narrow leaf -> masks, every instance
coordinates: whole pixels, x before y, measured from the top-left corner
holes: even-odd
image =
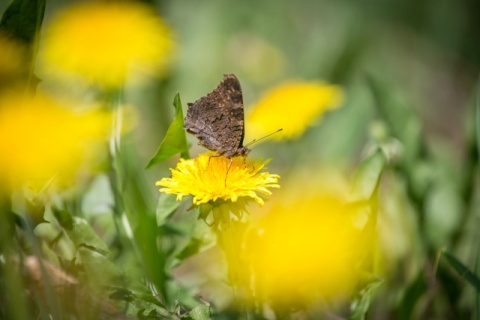
[[[395,318],[398,319],[412,319],[415,308],[419,302],[422,296],[424,296],[427,290],[427,281],[423,272],[418,272],[416,278],[405,288],[403,296],[397,308],[398,310],[397,314]]]
[[[169,158],[179,153],[180,153],[183,158],[189,158],[188,145],[186,135],[184,128],[184,123],[182,107],[180,97],[178,93],[174,99],[173,104],[176,110],[176,114],[175,118],[168,129],[166,135],[156,153],[152,158],[147,165],[147,169],[148,168],[156,164],[160,163]]]
[[[352,191],[359,199],[366,200],[370,199],[377,189],[380,181],[381,175],[385,166],[386,158],[383,152],[379,149],[362,162],[357,170],[352,187]]]
[[[444,249],[440,251],[440,257],[444,257],[447,261],[459,275],[475,288],[477,292],[477,294],[480,290],[480,278],[472,272],[462,263],[450,253],[446,250]]]
[[[480,318],[480,293],[477,289],[476,295],[475,302],[475,315],[476,315],[475,319],[479,320]],[[475,267],[475,275],[480,278],[480,251],[478,252],[477,253]]]
[[[476,132],[477,152],[480,153],[480,78],[479,78],[477,86],[476,101],[476,106],[475,110],[476,116],[476,126],[475,124]]]

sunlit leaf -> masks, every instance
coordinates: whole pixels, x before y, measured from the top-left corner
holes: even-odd
[[[362,162],[357,170],[354,180],[352,188],[353,193],[360,199],[365,200],[370,199],[375,192],[378,187],[383,170],[386,162],[386,158],[383,152],[379,149]]]
[[[179,94],[177,94],[174,99],[173,104],[176,110],[176,114],[175,118],[168,129],[165,137],[156,153],[152,158],[147,165],[147,169],[148,168],[156,164],[160,163],[169,158],[179,153],[180,153],[182,158],[188,159],[189,157],[187,140],[184,125],[183,113]]]

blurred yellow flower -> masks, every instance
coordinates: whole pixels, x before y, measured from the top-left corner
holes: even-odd
[[[241,199],[246,200],[248,197],[263,206],[264,201],[258,194],[271,195],[269,188],[279,188],[278,182],[279,176],[261,171],[268,162],[261,160],[252,160],[241,157],[232,158],[232,163],[227,157],[217,156],[213,153],[205,153],[197,156],[197,158],[186,160],[181,158],[175,169],[171,169],[172,174],[172,178],[163,178],[155,184],[163,187],[160,192],[177,195],[177,200],[181,200],[185,196],[193,195],[193,204],[198,205],[216,202],[236,202]]]
[[[2,185],[7,185],[11,188],[17,188],[26,182],[35,188],[41,188],[53,177],[55,182],[65,183],[72,178],[87,157],[91,155],[94,142],[107,137],[110,121],[110,117],[97,110],[80,113],[64,108],[47,96],[40,93],[34,98],[11,93],[0,96],[0,154],[0,177]]]
[[[339,107],[343,100],[343,91],[339,86],[317,82],[293,82],[283,84],[270,90],[263,95],[256,104],[247,109],[246,124],[248,137],[247,142],[267,135],[283,127],[281,132],[272,136],[272,139],[280,140],[298,138],[303,134],[307,127],[313,124],[317,118],[321,117],[324,112]]]
[[[269,203],[271,205],[266,214],[251,230],[245,248],[245,258],[251,266],[254,274],[256,294],[257,298],[271,303],[278,308],[286,308],[315,301],[342,301],[350,295],[357,282],[360,266],[371,248],[368,235],[357,223],[358,208],[353,208],[347,204],[345,195],[337,191],[326,191],[312,190],[310,184],[299,191],[293,191],[298,185],[275,195]]]
[[[109,86],[117,86],[122,84],[132,71],[151,72],[160,72],[164,71],[170,60],[174,44],[170,30],[151,8],[134,1],[122,2],[91,2],[79,4],[60,14],[50,26],[45,35],[44,58],[47,63],[46,70],[55,72],[78,75],[90,81],[96,82]]]

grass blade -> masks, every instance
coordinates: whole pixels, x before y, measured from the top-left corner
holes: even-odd
[[[451,267],[457,272],[459,276],[465,280],[474,287],[477,292],[480,292],[480,278],[466,267],[463,263],[458,260],[458,259],[445,249],[440,251],[440,258],[444,257]]]

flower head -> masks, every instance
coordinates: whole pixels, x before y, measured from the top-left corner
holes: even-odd
[[[260,160],[252,160],[240,157],[230,159],[221,156],[217,156],[213,153],[200,154],[197,158],[187,160],[181,159],[175,169],[171,169],[172,174],[172,178],[164,178],[155,184],[163,187],[160,192],[177,195],[177,200],[181,200],[185,196],[193,196],[193,204],[198,205],[220,201],[235,202],[249,198],[261,205],[265,202],[258,194],[271,195],[269,188],[279,188],[278,182],[279,176],[265,172],[261,172],[267,162]]]
[[[56,101],[40,92],[36,97],[26,97],[22,94],[9,93],[0,96],[0,154],[0,183],[15,188],[27,183],[36,188],[40,188],[54,176],[56,182],[64,183],[73,177],[85,160],[90,159],[93,147],[100,141],[105,141],[110,123],[110,118],[102,112],[95,110],[80,112],[65,108]]]
[[[166,66],[170,58],[173,46],[170,30],[151,9],[139,3],[128,1],[126,2],[93,2],[79,4],[60,14],[47,31],[45,37],[45,46],[44,57],[48,65],[47,71],[52,69],[57,72],[78,75],[90,81],[96,82],[109,86],[117,86],[123,83],[129,71],[162,71]]]
[[[286,83],[270,90],[253,106],[248,110],[246,120],[248,128],[248,140],[265,136],[283,127],[283,131],[272,136],[272,139],[280,140],[297,138],[303,134],[307,127],[313,124],[315,120],[328,110],[336,108],[342,103],[343,97],[343,91],[340,87],[320,82],[293,82]]]
[[[264,216],[251,230],[244,250],[255,277],[256,296],[272,303],[279,308],[289,307],[320,300],[341,301],[350,295],[359,278],[358,274],[365,257],[371,249],[369,234],[358,221],[358,215],[364,213],[365,207],[359,208],[348,203],[346,195],[334,189],[335,180],[330,189],[320,189],[312,183],[307,182],[301,191],[295,190],[299,184],[286,189],[272,197]]]

